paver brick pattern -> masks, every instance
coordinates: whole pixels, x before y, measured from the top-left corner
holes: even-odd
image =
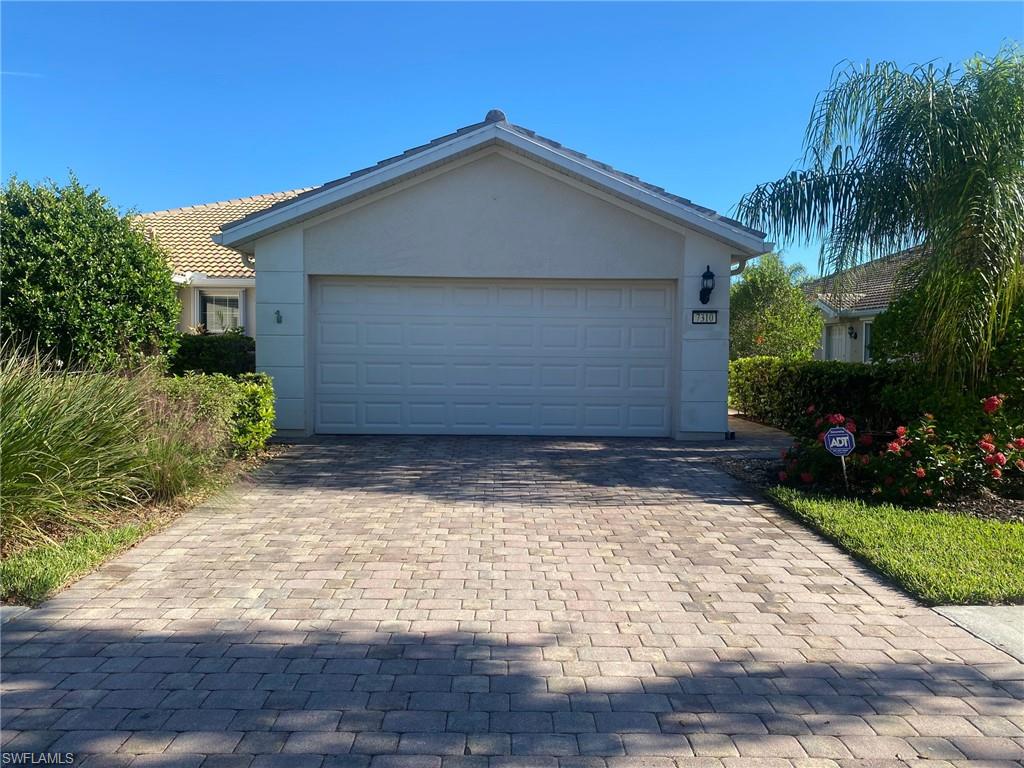
[[[6,624],[3,635],[3,733],[5,751],[76,752],[80,765],[269,768],[273,766],[471,767],[788,766],[1016,764],[1024,758],[1024,666],[891,588],[821,539],[756,499],[708,461],[714,450],[657,440],[371,437],[322,440],[299,445],[261,469],[253,481],[192,512],[42,606]]]

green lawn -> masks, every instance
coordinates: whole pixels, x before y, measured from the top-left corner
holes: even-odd
[[[784,508],[858,558],[899,584],[907,591],[929,604],[984,604],[1024,602],[1024,525],[947,514],[929,510],[907,510],[888,504],[813,495],[788,487],[775,487],[767,491],[768,495]]]
[[[156,523],[128,523],[111,528],[74,534],[57,543],[32,546],[0,561],[0,599],[8,603],[33,605],[99,565],[114,555],[132,546],[154,528]]]

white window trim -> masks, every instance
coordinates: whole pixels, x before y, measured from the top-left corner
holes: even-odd
[[[867,363],[873,362],[868,353],[869,349],[868,341],[869,333],[868,329],[873,325],[873,321],[865,320],[862,323],[861,337],[862,343],[862,362]]]
[[[237,298],[239,306],[239,325],[243,331],[247,333],[247,320],[245,310],[245,304],[246,288],[227,288],[209,287],[205,288],[195,287],[193,291],[193,326],[199,325],[202,317],[202,301],[204,296]]]

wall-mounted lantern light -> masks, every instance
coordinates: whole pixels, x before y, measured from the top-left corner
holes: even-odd
[[[281,324],[283,321],[282,315],[280,311],[281,310],[275,310],[274,315],[276,324]]]
[[[858,334],[852,325],[849,325],[847,331],[848,337],[854,340],[858,338]]]
[[[702,304],[708,304],[715,285],[715,275],[710,269],[709,264],[702,276],[701,287],[699,297]]]

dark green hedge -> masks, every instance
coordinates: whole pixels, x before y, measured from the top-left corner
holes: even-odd
[[[170,373],[177,375],[193,372],[211,374],[222,374],[235,377],[248,373],[253,373],[255,369],[255,340],[238,332],[229,332],[222,334],[182,334],[177,350],[168,360],[168,369]]]
[[[948,391],[915,364],[868,364],[833,361],[785,361],[771,357],[749,357],[730,362],[729,405],[753,420],[791,431],[798,428],[810,404],[820,413],[840,412],[854,418],[862,429],[875,432],[887,432],[918,419],[923,413],[933,413],[946,431],[972,433],[984,424],[978,407],[979,396],[965,391]],[[1009,392],[1003,392],[1011,396],[1006,406],[1017,413],[1024,409],[1024,399]]]

